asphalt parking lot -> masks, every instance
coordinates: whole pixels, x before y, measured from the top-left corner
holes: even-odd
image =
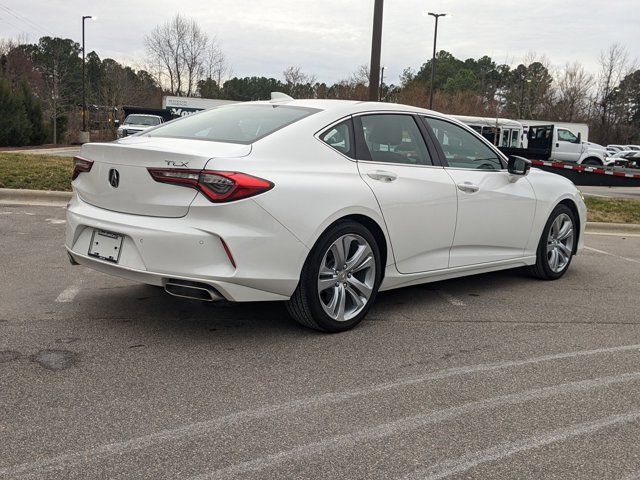
[[[59,207],[0,206],[0,478],[111,479],[268,479],[529,479],[623,479],[640,478],[640,236],[587,235],[587,249],[577,256],[567,275],[558,282],[537,282],[514,270],[381,293],[368,318],[357,330],[330,336],[303,329],[287,318],[283,305],[275,303],[246,305],[208,304],[172,298],[157,288],[139,285],[70,265],[63,250],[64,209]]]

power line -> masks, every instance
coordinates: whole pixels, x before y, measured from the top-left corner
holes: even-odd
[[[0,17],[0,21],[1,21],[14,28],[19,31],[21,31],[24,29],[19,26],[14,24],[5,18],[4,19],[1,15]]]
[[[34,28],[46,34],[47,32],[46,28],[33,21],[27,17],[12,9],[3,4],[0,4],[0,8],[4,9],[4,10],[17,19],[28,25],[32,28]]]
[[[0,8],[4,10],[7,13],[33,30],[34,29],[45,35],[49,35],[50,34],[46,29],[30,19],[6,6],[7,5],[0,4]]]

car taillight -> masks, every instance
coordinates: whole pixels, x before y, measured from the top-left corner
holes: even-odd
[[[196,189],[205,195],[211,202],[218,203],[233,201],[257,195],[273,188],[274,184],[266,180],[246,174],[238,172],[180,169],[148,168],[150,175],[158,182],[184,186]]]
[[[80,174],[80,173],[89,172],[93,165],[93,161],[77,156],[73,160],[73,166],[74,166],[72,175],[71,180],[75,180]]]

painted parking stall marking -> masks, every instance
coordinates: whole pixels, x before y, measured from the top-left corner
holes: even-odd
[[[225,426],[268,417],[290,415],[303,409],[320,407],[347,401],[364,396],[405,386],[440,380],[462,375],[468,375],[561,360],[629,352],[640,352],[640,344],[634,344],[589,350],[565,352],[524,359],[455,367],[429,373],[343,392],[332,392],[252,409],[235,412],[209,420],[163,430],[146,435],[103,445],[81,451],[64,453],[39,460],[0,469],[0,478],[34,474],[38,472],[69,467],[91,461],[152,447],[166,442],[187,439],[209,434]],[[575,382],[561,386],[549,387],[556,390],[546,390],[547,394],[569,388],[592,388],[612,383],[640,380],[640,372],[603,379]],[[496,397],[482,402],[513,402],[514,396],[509,400],[505,397]],[[514,395],[525,396],[537,391],[539,396],[544,388]],[[412,417],[406,422],[410,424],[416,420]],[[460,410],[461,406],[453,407]],[[466,409],[472,408],[467,404]]]

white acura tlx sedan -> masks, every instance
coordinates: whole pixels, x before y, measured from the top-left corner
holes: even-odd
[[[403,105],[331,100],[294,100],[276,96],[277,100],[229,105],[201,112],[114,142],[85,144],[74,162],[73,195],[67,211],[66,247],[72,262],[135,281],[160,286],[172,295],[211,301],[285,301],[292,317],[308,327],[330,332],[346,330],[358,324],[368,312],[378,291],[491,271],[526,266],[535,277],[551,280],[561,278],[582,243],[587,211],[579,191],[568,179],[533,168],[523,157],[507,157],[469,127],[440,113]]]

